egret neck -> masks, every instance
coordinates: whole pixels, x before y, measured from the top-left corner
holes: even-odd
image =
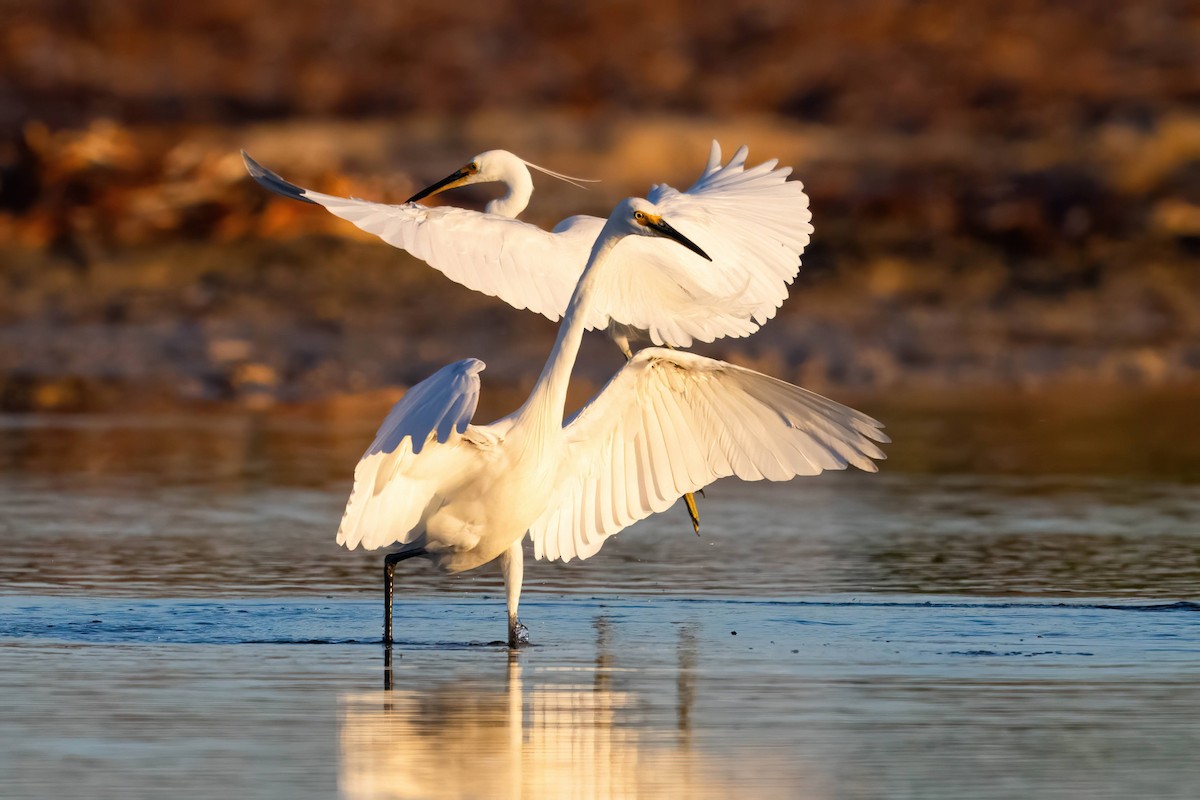
[[[488,180],[503,182],[507,188],[507,193],[501,197],[488,202],[484,212],[515,219],[528,205],[533,191],[533,183],[530,172],[523,161],[515,155],[502,151],[493,151],[493,163],[489,164]]]
[[[540,427],[542,437],[548,438],[562,431],[567,389],[585,329],[586,312],[595,281],[595,275],[611,251],[627,233],[621,232],[610,217],[593,246],[589,258],[573,293],[561,323],[553,349],[527,401],[518,412],[515,426],[530,429]]]

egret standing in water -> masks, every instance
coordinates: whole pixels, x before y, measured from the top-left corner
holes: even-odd
[[[653,186],[648,198],[670,220],[704,242],[710,259],[657,239],[640,237],[621,246],[594,281],[582,322],[586,329],[605,329],[629,359],[637,342],[685,348],[694,342],[749,335],[771,318],[785,299],[812,231],[808,199],[800,182],[786,180],[791,171],[774,160],[746,169],[747,148],[743,147],[723,166],[719,144],[715,140],[699,180],[684,193],[664,184]],[[466,165],[398,206],[322,194],[290,183],[243,154],[248,171],[259,184],[278,194],[315,204],[423,260],[460,284],[557,321],[565,312],[590,251],[606,221],[582,214],[563,220],[551,232],[511,218],[523,211],[533,190],[528,163],[505,150],[481,152]],[[508,194],[489,203],[484,213],[449,207],[430,208],[411,202],[453,187],[482,182],[503,182]],[[698,513],[690,493],[684,496],[694,530],[699,531]],[[558,178],[574,180],[538,167],[534,167]]]
[[[745,480],[782,480],[852,465],[871,472],[884,455],[874,443],[889,441],[874,419],[808,391],[757,372],[693,354],[661,348],[646,348],[637,353],[584,408],[563,423],[567,386],[588,320],[594,320],[597,294],[622,248],[643,238],[662,237],[706,260],[707,253],[669,224],[661,209],[645,199],[629,198],[618,204],[599,232],[565,313],[552,351],[528,399],[516,412],[487,426],[470,425],[479,396],[481,361],[471,358],[447,366],[411,389],[392,409],[359,464],[337,540],[351,549],[403,545],[385,558],[385,643],[392,641],[392,597],[396,564],[411,557],[426,557],[447,572],[460,572],[500,559],[506,587],[510,647],[527,639],[517,613],[523,573],[522,539],[529,533],[537,558],[586,558],[598,552],[606,538],[723,476],[736,475]]]

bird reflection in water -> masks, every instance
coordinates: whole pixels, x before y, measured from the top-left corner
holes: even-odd
[[[646,697],[613,684],[622,684],[611,650],[608,619],[596,618],[597,655],[593,666],[578,668],[581,681],[546,682],[539,674],[560,680],[564,672],[535,670],[523,679],[522,652],[509,652],[504,679],[498,684],[477,673],[470,679],[448,677],[439,682],[416,681],[421,688],[409,689],[415,675],[396,676],[398,688],[376,692],[342,695],[339,713],[340,762],[339,794],[348,798],[501,798],[752,797],[764,794],[734,776],[771,774],[783,778],[793,765],[739,756],[734,764],[692,748],[692,731],[696,645],[694,632],[685,627],[679,631],[674,731],[669,713],[656,725]],[[777,783],[768,796],[779,796]]]

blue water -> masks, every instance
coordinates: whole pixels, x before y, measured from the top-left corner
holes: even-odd
[[[300,420],[51,418],[0,423],[0,621],[0,797],[473,797],[1194,798],[1200,788],[1200,493],[1191,478],[1071,468],[929,471],[901,450],[880,475],[840,474],[778,486],[719,483],[700,502],[703,535],[697,538],[678,507],[621,534],[593,560],[567,565],[530,562],[522,613],[535,645],[516,653],[494,643],[505,633],[503,592],[495,570],[447,578],[405,563],[398,574],[397,629],[388,689],[381,629],[380,556],[339,550],[332,540],[363,431]]]
[[[801,601],[567,596],[533,598],[524,612],[537,644],[515,655],[489,641],[503,632],[503,598],[404,598],[399,604],[392,690],[385,692],[378,603],[372,599],[233,600],[8,597],[0,605],[0,691],[6,699],[0,741],[6,759],[5,796],[242,796],[249,797],[386,796],[639,796],[662,786],[705,796],[787,797],[808,786],[837,797],[1193,797],[1200,788],[1200,606],[1195,603],[992,601],[961,597],[819,597]]]

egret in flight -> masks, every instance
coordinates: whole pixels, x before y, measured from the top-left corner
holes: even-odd
[[[747,149],[743,146],[724,167],[716,141],[700,179],[684,193],[664,184],[652,187],[648,199],[679,226],[704,241],[710,260],[658,240],[642,238],[628,243],[614,255],[596,284],[584,324],[587,329],[606,329],[629,358],[633,343],[645,340],[661,346],[689,347],[695,339],[706,342],[726,336],[748,336],[775,315],[799,269],[800,257],[812,232],[808,199],[800,182],[786,180],[792,170],[772,160],[746,170]],[[248,172],[259,184],[278,194],[315,204],[423,260],[462,285],[556,321],[563,316],[589,254],[606,220],[584,215],[569,217],[550,231],[511,218],[524,209],[533,188],[526,162],[506,151],[496,150],[481,154],[464,167],[413,197],[421,198],[454,186],[484,181],[505,181],[510,192],[481,213],[453,207],[426,207],[414,202],[392,205],[323,194],[291,184],[243,153]]]
[[[807,197],[800,182],[786,180],[791,171],[774,160],[746,169],[747,149],[744,145],[722,166],[720,145],[713,140],[709,158],[698,181],[684,193],[662,183],[651,188],[648,199],[675,224],[704,241],[710,259],[657,239],[640,237],[617,250],[596,280],[583,323],[586,329],[604,329],[629,359],[635,342],[688,348],[696,338],[707,343],[721,337],[749,335],[775,315],[800,267],[800,256],[813,232]],[[315,204],[423,260],[460,284],[556,321],[564,314],[590,250],[606,221],[584,214],[563,220],[550,232],[512,218],[524,209],[533,190],[529,166],[565,180],[577,180],[533,165],[506,151],[494,150],[479,154],[466,165],[398,206],[322,194],[290,183],[243,154],[248,171],[259,184],[278,194]],[[452,207],[426,207],[413,202],[452,187],[494,181],[505,183],[509,191],[481,213]],[[698,512],[690,493],[684,497],[694,530],[699,531]]]
[[[584,559],[598,552],[606,538],[723,476],[780,481],[853,465],[870,472],[884,455],[874,443],[889,441],[877,420],[798,387],[742,367],[685,352],[655,347],[640,349],[587,405],[563,422],[567,387],[585,329],[593,319],[609,268],[620,263],[621,249],[655,236],[706,260],[707,253],[673,227],[660,207],[639,197],[619,202],[599,232],[565,313],[553,349],[528,399],[516,412],[489,425],[470,425],[478,400],[483,362],[471,358],[446,366],[411,389],[392,409],[356,468],[353,488],[336,538],[340,545],[372,549],[401,544],[385,558],[385,643],[392,641],[392,597],[396,564],[412,557],[425,557],[447,572],[460,572],[500,559],[506,587],[509,645],[517,646],[528,638],[517,614],[523,571],[523,538],[529,534],[537,558]]]

